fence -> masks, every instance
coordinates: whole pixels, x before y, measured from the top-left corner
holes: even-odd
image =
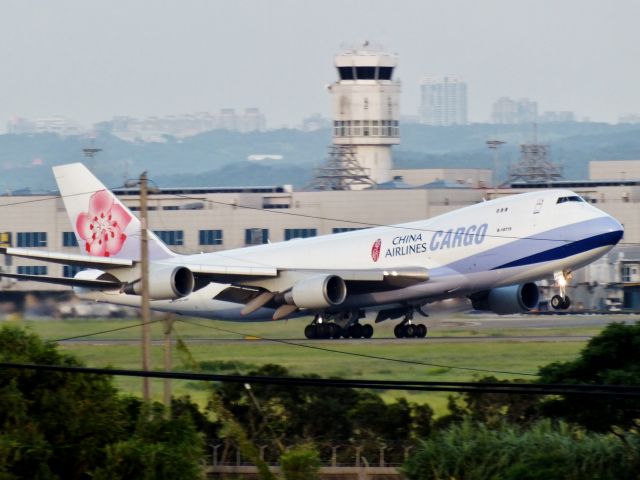
[[[321,444],[317,447],[322,464],[320,475],[320,479],[345,480],[400,480],[404,478],[397,469],[409,455],[413,447],[392,444],[346,445],[335,445]],[[248,480],[259,479],[257,468],[244,458],[236,445],[228,443],[209,444],[210,453],[207,457],[207,465],[205,469],[208,478],[234,478],[238,477]],[[280,472],[278,461],[280,454],[280,449],[271,443],[259,446],[260,458],[265,461],[276,476]]]

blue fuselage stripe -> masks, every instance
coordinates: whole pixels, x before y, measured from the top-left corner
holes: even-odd
[[[575,255],[604,246],[617,244],[623,235],[623,231],[612,231],[590,237],[569,243],[564,245],[539,252],[492,268],[492,270],[528,265],[556,260]]]

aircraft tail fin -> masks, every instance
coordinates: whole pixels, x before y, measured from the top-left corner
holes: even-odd
[[[68,215],[82,253],[91,256],[140,260],[141,221],[81,163],[74,163],[53,167],[54,174]],[[149,231],[149,258],[153,260],[165,258],[175,255],[153,232]]]

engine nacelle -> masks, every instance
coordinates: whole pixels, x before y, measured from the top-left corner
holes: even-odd
[[[93,269],[86,269],[78,272],[74,277],[75,279],[86,280],[104,280],[118,282],[119,280],[111,274],[101,270]],[[75,293],[80,295],[88,293],[94,292],[97,290],[94,288],[90,288],[77,286],[73,286],[73,290]]]
[[[289,291],[284,294],[284,299],[286,303],[297,306],[301,308],[323,308],[340,305],[345,300],[347,293],[346,285],[343,279],[336,275],[320,275],[307,278],[298,282]]]
[[[152,300],[170,300],[184,297],[189,295],[193,290],[195,281],[193,274],[187,267],[162,267],[158,268],[151,268],[149,274],[149,295]],[[142,281],[137,281],[128,285],[123,289],[124,293],[132,295],[141,295],[142,291]]]
[[[521,285],[514,285],[496,288],[480,294],[476,294],[471,296],[473,308],[479,310],[488,310],[501,315],[528,312],[537,306],[539,299],[539,291],[536,283],[526,283]]]

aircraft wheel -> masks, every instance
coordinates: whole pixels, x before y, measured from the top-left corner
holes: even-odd
[[[425,338],[427,335],[427,328],[426,326],[422,324],[418,324],[416,327],[416,337],[421,338]]]
[[[399,324],[394,327],[394,334],[396,338],[402,338],[405,336],[404,331],[404,326],[400,324]]]
[[[329,324],[330,330],[330,338],[335,339],[341,338],[340,337],[342,333],[342,330],[340,326],[334,323],[330,323],[332,324]]]
[[[322,324],[321,324],[319,329],[321,333],[318,338],[327,339],[331,338],[332,329],[330,324],[324,323]]]
[[[404,328],[406,338],[412,338],[416,337],[417,329],[416,331],[416,326],[412,324],[406,324]]]
[[[363,334],[363,327],[359,323],[355,323],[350,326],[350,329],[351,337],[355,339],[362,338]]]
[[[368,339],[372,337],[374,332],[374,331],[373,327],[369,324],[366,324],[362,326],[362,329],[363,337]]]
[[[565,295],[562,307],[564,309],[568,309],[571,305],[571,301],[569,297]]]
[[[313,325],[307,325],[304,330],[304,334],[307,339],[314,339],[315,337],[315,326]]]
[[[564,301],[560,295],[554,295],[551,299],[550,303],[552,307],[552,308],[557,310],[563,308]]]

